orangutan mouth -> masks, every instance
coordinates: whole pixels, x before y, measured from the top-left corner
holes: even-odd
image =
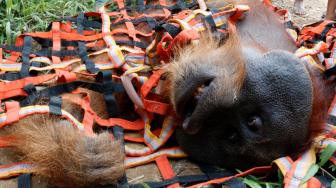
[[[178,98],[177,98],[176,102],[177,110],[176,108],[178,114],[182,119],[183,117],[183,123],[182,125],[184,130],[191,133],[195,131],[191,130],[190,129],[190,121],[192,118],[194,112],[201,98],[203,98],[206,92],[209,88],[211,83],[213,80],[213,78],[207,78],[200,80],[196,81],[192,81],[188,86],[190,86],[184,89],[183,90],[179,96],[182,96]]]

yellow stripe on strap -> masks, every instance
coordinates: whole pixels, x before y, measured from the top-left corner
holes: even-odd
[[[36,168],[31,164],[29,163],[13,163],[15,164],[8,165],[4,165],[0,166],[0,179],[5,179],[17,176],[20,174],[26,173],[30,173],[34,172]]]
[[[129,168],[141,165],[146,164],[153,161],[156,158],[162,155],[165,155],[171,158],[182,158],[188,156],[179,148],[172,148],[170,149],[164,149],[149,155],[140,157],[132,157],[126,158],[125,162],[126,168]]]
[[[293,161],[289,158],[291,157],[283,157],[279,158],[272,162],[275,163],[277,165],[284,177],[285,175],[286,177],[287,172],[291,169]]]

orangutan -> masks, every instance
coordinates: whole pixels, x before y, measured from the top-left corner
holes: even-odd
[[[229,33],[227,38],[222,41],[210,34],[204,33],[199,41],[178,49],[168,69],[169,96],[176,112],[182,122],[176,133],[176,140],[191,159],[220,166],[243,169],[259,165],[267,165],[277,158],[289,155],[294,157],[309,146],[313,137],[320,133],[323,128],[331,98],[334,94],[331,84],[324,80],[322,73],[310,65],[305,64],[293,54],[297,48],[276,15],[265,7],[259,0],[236,1],[233,3],[250,5],[251,9],[243,20],[239,20],[235,25],[229,23]],[[104,184],[114,184],[125,171],[123,164],[124,157],[119,142],[111,140],[107,133],[101,133],[93,137],[85,136],[67,123],[58,119],[46,117],[41,115],[35,115],[26,118],[4,129],[4,134],[18,138],[10,144],[21,160],[35,164],[37,168],[36,174],[46,177],[54,184],[60,187],[93,187]],[[92,108],[98,111],[104,104],[102,96],[97,93],[93,93]],[[209,7],[221,6],[222,1],[208,3]],[[64,106],[68,111],[77,112],[76,106]]]

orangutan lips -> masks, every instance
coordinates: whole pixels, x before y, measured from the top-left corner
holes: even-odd
[[[188,131],[190,127],[190,121],[194,111],[195,111],[197,105],[202,96],[209,87],[210,83],[211,82],[207,82],[198,87],[197,88],[193,93],[187,102],[185,106],[185,113],[184,120],[182,126],[184,130]],[[193,132],[192,130],[191,132]]]

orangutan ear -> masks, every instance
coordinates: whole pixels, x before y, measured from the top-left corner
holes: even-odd
[[[304,62],[309,74],[312,81],[313,91],[313,108],[312,112],[313,116],[311,116],[309,124],[310,134],[310,140],[319,134],[324,128],[326,120],[328,116],[328,110],[334,98],[335,94],[335,89],[336,83],[334,80],[335,76],[331,74],[331,70],[327,71],[322,70],[319,66],[317,66]]]

